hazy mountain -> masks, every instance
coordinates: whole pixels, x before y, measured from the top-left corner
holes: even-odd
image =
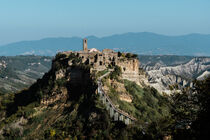
[[[88,48],[96,48],[100,49],[109,48],[122,51],[128,51],[133,53],[142,54],[159,54],[163,55],[163,54],[186,55],[194,55],[199,56],[203,55],[210,56],[210,35],[196,34],[192,34],[180,36],[170,36],[162,35],[146,32],[142,32],[138,33],[127,33],[123,34],[104,37],[100,38],[93,36],[88,36]],[[6,55],[4,56],[14,55],[26,54],[49,55],[55,55],[56,51],[73,50],[82,50],[82,38],[78,37],[72,37],[70,38],[48,38],[40,40],[29,41],[25,41],[8,44],[9,45],[0,46],[1,52],[0,50],[0,55]]]

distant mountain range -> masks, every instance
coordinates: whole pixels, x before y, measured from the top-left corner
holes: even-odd
[[[138,33],[128,33],[116,35],[109,36],[100,38],[93,36],[87,36],[88,42],[88,48],[96,48],[100,50],[105,48],[109,48],[118,51],[130,52],[138,54],[155,55],[182,55],[205,56],[210,56],[210,35],[196,34],[191,34],[179,36],[169,36],[163,35],[147,32],[142,32]],[[39,40],[17,42],[1,46],[0,47],[0,55],[6,56],[23,55],[29,55],[33,54],[38,55],[47,55],[51,56],[55,54],[60,51],[75,50],[82,50],[82,38],[78,37],[62,38],[47,38]]]

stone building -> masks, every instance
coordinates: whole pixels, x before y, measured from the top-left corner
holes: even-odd
[[[138,81],[139,79],[139,61],[137,58],[133,57],[127,57],[126,53],[121,53],[121,55],[117,54],[119,53],[111,49],[105,49],[101,51],[95,48],[88,49],[87,41],[88,41],[87,39],[83,39],[83,50],[75,52],[70,51],[62,53],[74,53],[81,58],[83,63],[88,64],[92,66],[92,68],[91,70],[101,71],[114,66],[117,65],[120,67],[121,67],[122,73],[122,77],[131,81]]]
[[[83,49],[86,53],[88,50],[87,43],[87,39],[83,39]]]
[[[77,52],[79,56],[80,57],[82,58],[82,62],[88,64],[92,65],[94,70],[99,70],[97,71],[103,70],[112,65],[113,66],[115,66],[117,63],[118,57],[118,53],[113,51],[114,50],[108,49],[104,49],[102,52],[96,49],[97,48],[88,49],[87,46],[87,39],[83,39],[83,50]]]

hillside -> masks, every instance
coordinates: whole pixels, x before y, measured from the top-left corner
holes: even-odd
[[[22,56],[6,57],[2,56],[1,58],[0,56],[0,94],[12,92],[16,92],[23,89],[23,88],[27,88],[32,84],[39,78],[41,78],[44,74],[46,72],[50,69],[52,57],[38,56]]]
[[[99,37],[91,36],[87,37],[89,44],[92,48],[96,48],[101,49],[107,48],[114,49],[118,51],[123,51],[130,52],[138,54],[157,55],[157,54],[162,55],[181,55],[206,56],[210,56],[210,52],[209,48],[210,44],[210,35],[194,34],[185,35],[179,36],[169,36],[152,33],[146,32],[141,32],[137,33],[128,33],[98,38]],[[71,50],[78,50],[82,44],[82,38],[78,37],[73,37],[69,38],[47,38],[39,40],[29,41],[25,41],[17,42],[1,46],[0,47],[1,50],[0,55],[8,56],[15,55],[30,54],[43,55],[47,55],[54,56],[58,51]]]
[[[132,96],[133,102],[128,102],[118,98],[119,92],[111,89],[107,89],[119,100],[114,101],[111,97],[116,106],[118,106],[122,110],[136,117],[136,121],[129,125],[125,125],[122,121],[114,121],[114,119],[110,117],[109,111],[106,110],[106,107],[100,99],[99,95],[96,90],[98,86],[96,82],[99,76],[104,74],[107,71],[102,72],[90,71],[91,66],[87,64],[82,63],[81,59],[75,55],[71,54],[58,54],[53,61],[52,67],[49,72],[44,75],[42,79],[37,80],[29,89],[24,90],[20,93],[1,96],[1,106],[0,113],[1,117],[0,124],[0,138],[11,139],[75,139],[123,139],[125,138],[130,139],[151,138],[148,126],[153,122],[168,116],[169,114],[170,105],[167,99],[159,94],[155,89],[146,86],[142,87],[133,82],[127,81],[122,81],[121,71],[119,67],[115,66],[114,69],[103,81],[112,81],[111,87],[112,89],[117,81],[117,85],[122,85],[122,91],[128,95]],[[106,88],[105,84],[102,88]]]
[[[188,62],[194,58],[196,57],[194,56],[188,56],[172,55],[139,55],[138,57],[141,62],[141,68],[142,68],[146,69],[144,70],[157,69],[161,67],[170,66],[175,66],[187,63]]]

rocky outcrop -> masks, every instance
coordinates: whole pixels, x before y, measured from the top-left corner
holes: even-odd
[[[203,72],[199,77],[198,75],[197,80],[203,80],[209,76],[210,75],[210,71],[207,71]]]
[[[172,92],[170,86],[174,86],[174,85],[178,86],[178,89],[188,86],[192,86],[192,80],[200,76],[200,78],[203,77],[202,74],[205,75],[209,73],[204,71],[208,71],[210,68],[210,58],[194,58],[185,64],[181,64],[176,66],[167,66],[157,67],[157,65],[153,66],[155,67],[148,66],[144,66],[144,68],[146,71],[150,85],[157,89],[158,91],[162,93],[164,92],[169,94]]]
[[[107,79],[107,84],[110,85],[114,90],[115,88],[116,93],[119,95],[119,99],[123,101],[130,102],[132,102],[132,98],[134,98],[129,94],[128,94],[125,88],[125,85],[122,83],[118,82],[115,80],[113,80]],[[105,84],[104,87],[105,91],[109,91],[109,86],[108,88]]]

